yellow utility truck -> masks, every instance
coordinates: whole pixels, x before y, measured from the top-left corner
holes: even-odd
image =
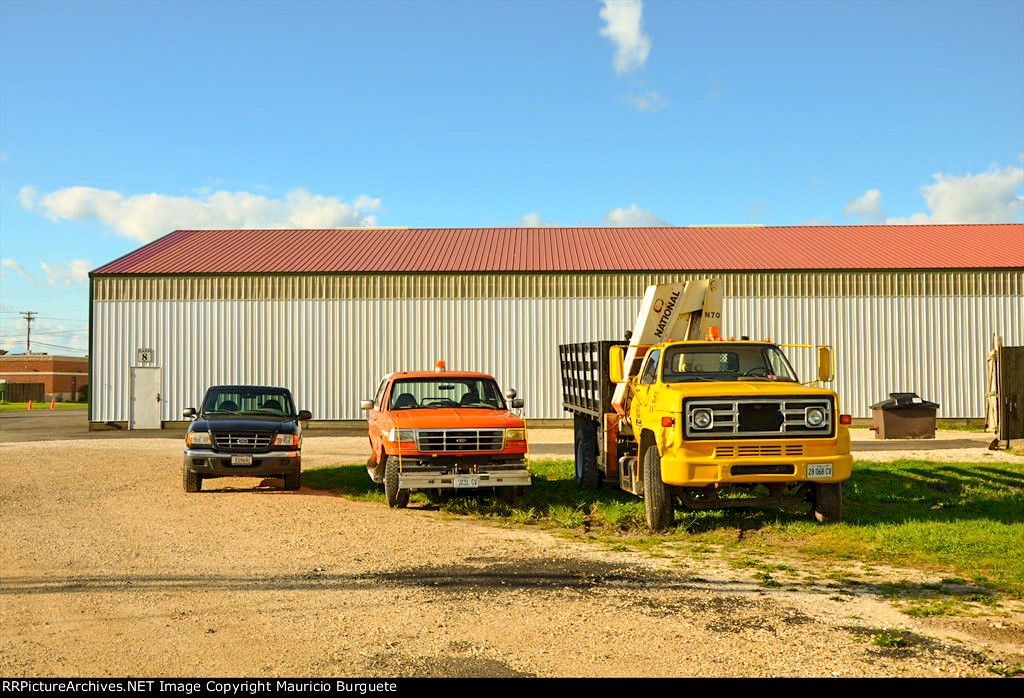
[[[559,346],[564,407],[574,415],[576,475],[580,487],[595,487],[603,480],[617,482],[621,488],[644,498],[647,523],[655,531],[671,525],[677,501],[689,509],[808,506],[820,522],[840,521],[842,508],[841,485],[851,474],[849,415],[841,415],[836,392],[819,386],[832,380],[832,352],[828,346],[774,344],[771,340],[721,338],[721,283],[713,279],[648,286],[634,329],[624,341],[597,341]],[[815,350],[817,379],[802,384],[780,346]]]

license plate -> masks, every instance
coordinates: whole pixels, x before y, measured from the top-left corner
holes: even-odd
[[[828,463],[829,464],[809,464],[807,467],[807,478],[831,478],[833,473],[832,464]]]
[[[475,488],[479,486],[479,480],[478,476],[453,476],[453,486],[456,488]]]
[[[251,465],[253,461],[253,457],[250,455],[232,455],[231,458],[231,465]]]

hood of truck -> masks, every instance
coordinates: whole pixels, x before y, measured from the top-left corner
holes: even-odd
[[[391,411],[389,414],[391,426],[408,429],[488,429],[524,427],[524,423],[522,419],[508,411],[498,410],[455,408],[428,408]]]
[[[219,433],[237,431],[247,431],[283,433],[296,433],[300,430],[298,422],[294,418],[259,415],[210,415],[196,419],[189,427],[188,431],[209,431]]]
[[[824,388],[813,388],[796,383],[783,381],[689,381],[687,382],[662,384],[667,388],[686,397],[763,397],[796,395],[810,397],[835,396],[834,391]]]

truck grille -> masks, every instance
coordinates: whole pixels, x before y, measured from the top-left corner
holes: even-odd
[[[213,433],[212,436],[216,450],[226,452],[249,453],[269,450],[273,435],[265,432],[225,432],[223,433]]]
[[[687,439],[716,438],[779,437],[810,436],[826,437],[834,434],[834,412],[832,400],[827,398],[723,398],[687,400],[684,407],[685,415],[685,434]],[[711,428],[699,429],[694,426],[693,415],[696,410],[711,410],[713,420]],[[809,427],[805,421],[805,413],[811,407],[822,409],[826,417],[819,427]],[[759,453],[755,455],[796,455],[786,452],[781,454],[773,453]]]
[[[716,458],[759,457],[780,457],[785,456],[798,457],[803,455],[803,446],[799,444],[775,445],[770,444],[766,445],[736,446],[719,446],[715,448],[714,454]]]
[[[417,435],[417,449],[421,452],[463,452],[486,451],[501,451],[504,444],[504,430],[418,430]]]

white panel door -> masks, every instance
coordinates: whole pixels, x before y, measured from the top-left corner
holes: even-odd
[[[130,429],[161,429],[161,410],[160,399],[161,369],[157,367],[131,367],[131,380],[132,388]]]

